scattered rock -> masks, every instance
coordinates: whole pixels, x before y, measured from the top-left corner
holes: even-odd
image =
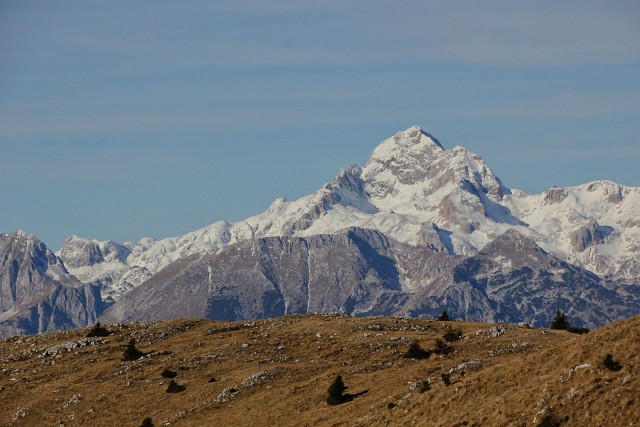
[[[217,398],[217,402],[219,403],[223,403],[228,402],[229,399],[233,397],[239,393],[238,389],[232,387],[228,387],[228,388],[223,389],[220,393]]]
[[[476,371],[483,367],[483,363],[480,359],[477,359],[465,362],[464,362],[453,368],[449,369],[449,374],[459,373],[462,374],[471,371]]]
[[[260,371],[241,381],[241,385],[244,387],[252,387],[268,377],[268,372],[264,371]]]
[[[71,405],[79,403],[84,397],[83,394],[74,394],[65,404],[64,406],[65,408],[70,406]]]
[[[508,329],[504,326],[495,326],[491,328],[486,330],[480,330],[476,331],[476,336],[487,335],[489,335],[493,337],[498,337],[504,334],[504,332]]]

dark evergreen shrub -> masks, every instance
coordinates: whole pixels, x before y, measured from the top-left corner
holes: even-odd
[[[170,369],[165,369],[161,374],[162,377],[167,378],[174,378],[177,376],[177,372],[169,370]]]
[[[110,334],[108,330],[105,327],[101,326],[100,322],[97,322],[89,331],[86,336],[89,337],[104,337],[109,335]]]
[[[545,415],[540,421],[537,425],[539,427],[557,427],[561,425],[560,423],[556,421],[554,417],[551,415]]]
[[[619,371],[622,369],[622,365],[617,361],[613,360],[613,359],[611,354],[607,354],[603,361],[603,363],[604,367],[612,371]]]
[[[428,380],[423,380],[420,386],[419,391],[421,393],[423,393],[430,390],[431,388],[430,384]]]
[[[550,325],[551,330],[552,329],[563,330],[567,330],[570,326],[569,322],[568,322],[564,313],[563,313],[558,309],[556,312],[555,316]]]
[[[585,334],[589,332],[590,330],[589,328],[583,327],[579,327],[569,326],[567,329],[567,331],[572,333],[579,334]]]
[[[450,374],[448,373],[442,373],[441,375],[441,379],[443,382],[445,386],[449,386],[451,384],[450,379]]]
[[[397,406],[396,403],[392,402],[389,402],[387,405],[387,409],[392,409]]]
[[[337,405],[345,402],[346,400],[344,392],[347,388],[344,383],[341,375],[338,375],[331,384],[328,389],[328,396],[326,400],[329,405]]]
[[[186,390],[186,386],[177,384],[175,380],[171,380],[166,390],[167,393],[178,393],[183,391]]]
[[[403,356],[404,358],[421,359],[426,359],[430,357],[431,351],[425,350],[420,347],[417,341],[412,341],[407,352]]]
[[[126,361],[133,361],[138,359],[144,355],[144,353],[136,348],[135,345],[135,339],[131,339],[126,347],[124,352],[123,355],[123,360]]]
[[[211,377],[208,382],[211,383],[215,382],[217,381],[215,377]]]
[[[446,310],[444,310],[438,318],[437,320],[442,321],[449,321],[451,320],[448,314],[448,311]]]
[[[444,340],[448,341],[449,342],[453,342],[458,340],[462,338],[463,334],[464,333],[460,330],[450,330],[443,335]]]
[[[453,347],[447,344],[441,339],[436,339],[436,345],[433,351],[435,353],[439,355],[445,355],[449,354],[453,351]]]
[[[142,422],[141,427],[154,427],[153,422],[152,424],[152,420],[150,417],[146,417]]]

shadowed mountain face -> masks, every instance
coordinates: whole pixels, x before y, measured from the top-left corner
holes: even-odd
[[[339,234],[311,236],[307,238],[285,237],[262,238],[237,243],[217,253],[177,261],[117,301],[100,320],[107,322],[140,321],[186,317],[204,317],[217,320],[240,320],[319,312],[339,312],[357,316],[374,315],[435,316],[446,308],[453,317],[481,321],[527,322],[537,326],[548,325],[554,312],[549,307],[560,307],[567,313],[572,324],[595,327],[640,311],[639,299],[626,298],[602,285],[599,278],[586,270],[571,265],[545,252],[531,240],[515,231],[510,231],[497,238],[474,256],[466,258],[458,257],[389,240],[380,232],[353,228]]]
[[[0,234],[0,338],[20,334],[30,334],[48,331],[55,331],[85,326],[94,322],[104,309],[98,286],[83,284],[69,274],[60,259],[35,237],[20,231],[12,234]]]
[[[146,319],[167,319],[179,317],[204,317],[221,320],[235,320],[317,312],[344,312],[361,315],[385,313],[394,310],[398,298],[403,298],[399,274],[388,240],[380,232],[358,229],[351,229],[343,233],[331,235],[318,235],[307,238],[285,237],[271,237],[240,242],[217,253],[178,261],[160,272],[142,285],[124,296],[106,313],[104,319],[108,321],[128,321]]]

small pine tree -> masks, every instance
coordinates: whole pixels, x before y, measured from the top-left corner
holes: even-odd
[[[572,333],[579,334],[585,334],[589,332],[590,331],[589,328],[583,327],[577,327],[571,326],[567,328],[567,331]]]
[[[144,355],[144,353],[136,348],[135,345],[135,339],[132,338],[125,349],[123,355],[123,360],[126,361],[133,361],[138,359]]]
[[[553,415],[548,414],[543,417],[537,425],[537,427],[558,427],[562,424],[557,421]]]
[[[150,417],[146,417],[142,422],[141,427],[154,427],[152,420]]]
[[[603,361],[603,363],[604,367],[612,371],[619,371],[622,369],[622,365],[617,361],[613,360],[613,359],[611,354],[607,354]]]
[[[450,374],[448,373],[442,373],[441,375],[441,379],[443,382],[445,386],[449,386],[451,384],[450,379]]]
[[[446,355],[452,352],[453,351],[453,347],[452,347],[444,342],[444,341],[440,339],[436,339],[436,344],[435,348],[433,352],[439,355]]]
[[[438,318],[437,320],[442,321],[449,321],[451,320],[448,314],[448,311],[446,310],[444,310]]]
[[[429,351],[422,349],[417,341],[412,341],[407,352],[403,356],[404,358],[419,359],[426,359],[430,357],[432,351]]]
[[[423,393],[430,390],[431,388],[428,378],[427,380],[423,380],[420,386],[419,392],[422,393]]]
[[[328,389],[328,396],[326,401],[330,405],[337,405],[345,402],[345,397],[344,392],[347,388],[344,383],[341,375],[338,375],[331,384]]]
[[[110,334],[108,330],[105,327],[101,326],[100,322],[97,322],[90,330],[87,334],[86,336],[89,337],[104,337],[109,335]]]
[[[563,313],[558,309],[556,312],[555,316],[550,325],[551,330],[552,329],[563,330],[567,330],[570,326],[570,325],[564,313]]]
[[[175,380],[171,380],[168,385],[167,389],[166,390],[167,393],[178,393],[183,391],[186,390],[186,386],[177,384]]]
[[[162,377],[167,378],[174,378],[177,376],[177,372],[169,370],[170,369],[165,369],[161,374]]]
[[[444,340],[448,342],[453,342],[458,340],[462,338],[463,334],[464,333],[460,330],[450,330],[443,335]]]

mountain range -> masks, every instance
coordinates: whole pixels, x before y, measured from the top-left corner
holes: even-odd
[[[262,213],[235,223],[221,221],[182,236],[156,240],[147,237],[137,242],[117,243],[70,236],[55,255],[34,237],[22,232],[2,235],[0,336],[60,329],[89,324],[98,318],[111,322],[196,317],[224,320],[250,319],[317,312],[337,312],[360,316],[379,314],[416,317],[433,316],[446,309],[455,318],[489,322],[525,322],[537,326],[547,324],[557,308],[566,313],[572,325],[596,327],[640,312],[640,189],[602,180],[571,187],[554,187],[534,196],[506,187],[479,156],[459,146],[448,150],[434,137],[418,127],[410,127],[377,145],[364,167],[349,166],[316,192],[294,201],[278,198]],[[69,295],[64,305],[51,300],[54,289]]]

